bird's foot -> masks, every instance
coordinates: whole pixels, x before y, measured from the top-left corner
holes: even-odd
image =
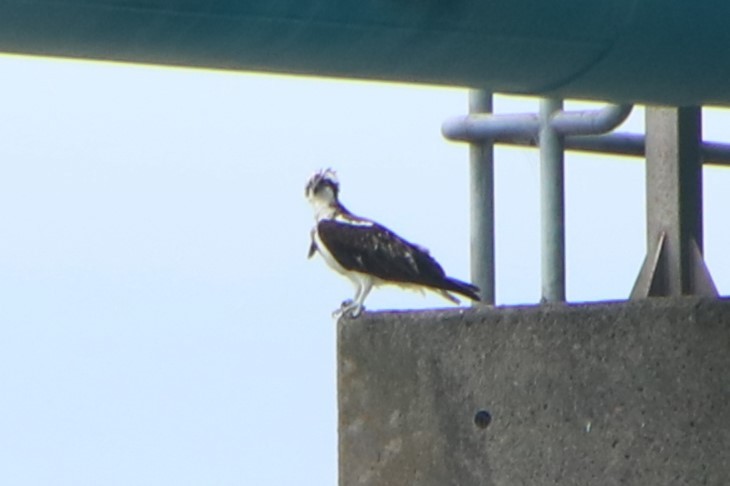
[[[338,319],[342,316],[349,313],[350,318],[356,318],[360,316],[364,308],[363,304],[358,304],[349,299],[342,302],[341,306],[332,313],[332,318]]]
[[[350,314],[351,318],[358,318],[361,314],[364,309],[364,305],[356,305],[351,309],[350,310]]]

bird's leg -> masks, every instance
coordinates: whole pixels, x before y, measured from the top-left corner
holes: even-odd
[[[337,319],[347,312],[354,308],[363,291],[363,287],[362,282],[353,280],[353,282],[356,288],[356,292],[353,299],[347,299],[342,302],[339,308],[335,310],[332,314],[333,318]]]
[[[356,296],[355,300],[350,308],[350,314],[352,318],[358,318],[364,308],[364,301],[367,296],[371,291],[373,284],[371,280],[365,280],[360,283],[360,290]]]

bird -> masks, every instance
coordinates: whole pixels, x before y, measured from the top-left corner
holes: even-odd
[[[458,294],[476,302],[480,301],[479,287],[447,276],[442,267],[430,254],[426,248],[410,242],[375,221],[355,215],[340,202],[340,186],[335,170],[323,168],[310,177],[305,188],[305,195],[314,212],[315,224],[311,231],[311,241],[308,253],[308,259],[319,253],[331,269],[350,280],[355,288],[354,298],[345,300],[332,315],[337,318],[346,314],[353,318],[360,316],[364,308],[364,302],[374,286],[390,284],[410,289],[433,291],[453,303],[459,304],[459,299],[452,294]]]

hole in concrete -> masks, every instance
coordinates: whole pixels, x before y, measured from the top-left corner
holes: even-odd
[[[480,428],[483,429],[487,428],[491,422],[492,418],[490,413],[485,410],[480,410],[475,414],[474,421],[475,425]]]

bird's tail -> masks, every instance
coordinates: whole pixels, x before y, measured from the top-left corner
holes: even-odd
[[[478,287],[470,283],[451,278],[447,278],[439,288],[444,291],[442,295],[449,300],[456,303],[459,303],[459,301],[446,292],[453,292],[464,296],[474,301],[478,302],[481,300],[478,294],[480,290]]]

